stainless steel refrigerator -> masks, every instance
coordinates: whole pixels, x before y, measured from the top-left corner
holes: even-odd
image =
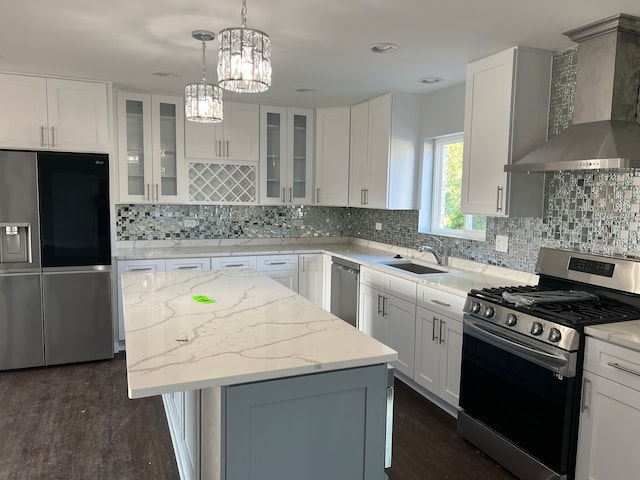
[[[113,357],[113,333],[111,307],[111,257],[109,232],[108,155],[47,152],[25,152],[0,150],[0,370],[69,363]]]

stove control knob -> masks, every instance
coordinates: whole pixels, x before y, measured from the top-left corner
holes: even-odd
[[[509,313],[506,318],[505,323],[507,326],[512,327],[516,325],[517,321],[517,317],[515,314],[511,313]]]
[[[483,312],[483,316],[486,318],[490,318],[494,316],[495,311],[493,307],[486,305]]]
[[[473,301],[472,300],[470,307],[471,314],[472,313],[476,314],[480,311],[481,307],[480,303]]]
[[[541,323],[539,322],[533,322],[531,326],[530,333],[533,335],[537,336],[541,335],[543,331],[543,327]]]
[[[554,342],[558,342],[561,338],[561,332],[556,328],[551,328],[548,337],[549,341]]]

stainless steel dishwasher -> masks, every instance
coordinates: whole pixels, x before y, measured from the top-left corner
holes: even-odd
[[[359,287],[359,265],[355,263],[336,257],[332,257],[331,282],[331,313],[337,316],[355,327],[358,327],[358,309]]]

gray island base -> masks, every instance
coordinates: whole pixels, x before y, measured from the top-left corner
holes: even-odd
[[[385,480],[385,451],[388,447],[387,416],[393,413],[387,404],[388,362],[397,359],[394,351],[272,280],[252,270],[181,272],[123,275],[123,290],[129,393],[131,398],[162,394],[181,478],[213,480],[326,480]],[[209,303],[195,301],[194,297],[213,300]]]

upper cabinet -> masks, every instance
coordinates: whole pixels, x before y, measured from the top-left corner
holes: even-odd
[[[120,202],[130,202],[175,203],[184,200],[186,193],[186,171],[184,159],[184,110],[182,97],[177,97],[118,91],[117,96],[118,142],[120,184]]]
[[[223,122],[215,124],[198,123],[187,121],[185,125],[185,157],[190,160],[195,159],[235,161],[259,161],[259,106],[255,104],[223,102]]]
[[[7,74],[0,74],[0,104],[12,115],[3,115],[0,119],[0,148],[25,148],[29,149],[92,152],[109,152],[111,148],[109,132],[108,83],[92,82]]]
[[[389,93],[355,106],[351,108],[351,143],[349,201],[350,206],[387,209],[415,209],[416,175],[420,121],[420,97],[415,95]]]
[[[349,173],[350,123],[351,111],[350,107],[336,107],[334,108],[320,108],[316,110],[316,134],[315,179],[316,194],[315,201],[316,205],[333,206],[348,206],[349,198]]]
[[[504,165],[515,162],[546,141],[550,88],[552,53],[545,51],[516,47],[470,63],[467,68],[464,132],[464,151],[461,207],[463,213],[496,216],[542,216],[544,174],[509,174],[504,171]]]
[[[260,105],[260,203],[276,205],[289,204],[312,204],[312,185],[313,163],[312,159],[313,145],[313,110],[293,108],[264,106]]]

